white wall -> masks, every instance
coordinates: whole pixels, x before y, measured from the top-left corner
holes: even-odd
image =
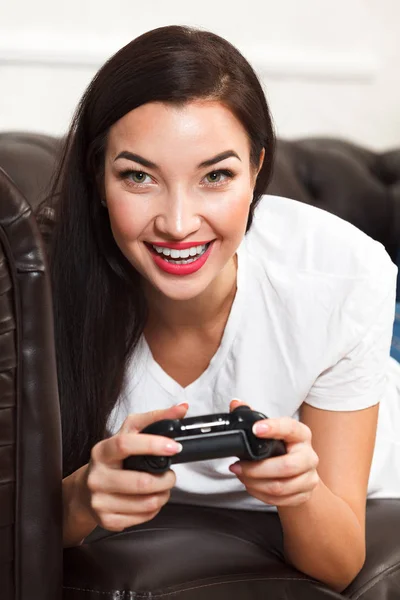
[[[106,58],[126,42],[147,30],[166,24],[187,24],[204,27],[222,35],[238,46],[254,65],[263,80],[279,136],[288,138],[313,135],[341,136],[379,150],[400,145],[400,0],[224,0],[150,0],[139,2],[131,0],[18,0],[12,2],[0,1],[0,126],[0,130],[30,130],[62,135],[67,128],[75,106],[94,73]]]

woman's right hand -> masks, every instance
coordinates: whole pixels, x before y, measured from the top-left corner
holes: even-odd
[[[169,500],[171,488],[175,485],[176,475],[171,469],[161,475],[122,469],[122,460],[131,455],[175,455],[181,448],[174,440],[162,436],[139,433],[147,426],[162,419],[179,419],[184,417],[188,408],[188,404],[180,404],[167,409],[138,414],[133,414],[128,416],[117,434],[101,441],[94,446],[91,453],[91,459],[87,467],[85,476],[82,480],[84,488],[83,493],[84,503],[98,525],[110,531],[121,531],[125,528],[151,520]]]

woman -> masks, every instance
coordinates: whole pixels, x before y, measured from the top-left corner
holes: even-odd
[[[53,292],[64,449],[64,546],[77,545],[98,525],[114,532],[152,519],[169,499],[175,502],[261,510],[277,510],[282,524],[287,559],[299,569],[338,590],[347,586],[364,564],[365,552],[365,496],[400,495],[399,475],[395,473],[395,437],[390,428],[400,411],[385,387],[394,308],[396,270],[382,246],[347,223],[323,211],[288,199],[263,196],[270,178],[274,147],[273,127],[263,91],[251,67],[234,47],[214,34],[181,27],[166,27],[147,33],[123,48],[99,71],[81,101],[69,135],[56,186],[59,193],[52,251]],[[139,433],[152,421],[233,410],[241,401],[269,416],[254,429],[259,438],[284,438],[288,455],[254,463],[229,459],[180,465],[160,476],[122,470],[122,459],[133,454],[175,455],[181,448],[171,439]],[[381,433],[370,475],[379,403],[382,399]]]

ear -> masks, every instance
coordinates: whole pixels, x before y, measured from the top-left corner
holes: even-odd
[[[263,164],[265,157],[265,148],[262,148],[260,155],[259,162],[259,166],[257,172],[257,177],[259,173],[263,165]]]
[[[263,165],[263,164],[265,157],[265,148],[262,148],[261,152],[260,153],[258,168],[253,171],[253,187],[255,186],[258,175]]]

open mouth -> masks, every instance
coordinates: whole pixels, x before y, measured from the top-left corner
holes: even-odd
[[[209,242],[204,244],[191,246],[184,249],[178,249],[154,245],[146,242],[146,245],[151,252],[168,263],[176,265],[183,265],[193,263],[206,253],[212,242]]]

